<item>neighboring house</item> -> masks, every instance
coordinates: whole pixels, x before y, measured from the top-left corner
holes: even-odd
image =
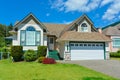
[[[109,47],[111,52],[115,52],[119,50],[120,48],[120,21],[119,21],[117,22],[116,22],[107,26],[103,28],[103,34],[104,34],[113,40],[111,41],[113,42],[109,43]]]
[[[42,46],[48,46],[48,55],[49,57],[49,52],[56,50],[59,52],[60,57],[64,59],[65,60],[91,60],[102,59],[100,60],[106,59],[110,56],[108,56],[109,51],[107,47],[108,47],[108,44],[111,40],[109,38],[102,34],[97,32],[96,28],[94,27],[93,23],[85,14],[71,23],[67,25],[68,24],[62,24],[44,23],[40,22],[34,15],[30,13],[30,14],[23,19],[19,22],[17,22],[14,26],[14,30],[10,32],[13,34],[13,45],[19,45],[23,46],[23,50],[25,50],[32,49],[37,50],[37,46],[41,45]]]

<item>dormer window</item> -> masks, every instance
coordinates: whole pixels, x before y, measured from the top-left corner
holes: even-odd
[[[86,23],[82,23],[81,28],[81,32],[88,32],[88,27]]]

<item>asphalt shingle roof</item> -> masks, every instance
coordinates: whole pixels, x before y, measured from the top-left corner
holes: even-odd
[[[103,34],[101,34],[97,32],[78,32],[72,31],[68,31],[64,33],[57,41],[82,41],[95,42],[107,42],[111,41],[111,39],[107,37]]]
[[[68,26],[65,24],[59,24],[47,23],[42,23],[45,25],[49,32],[49,35],[56,35],[54,36],[59,37],[61,33],[65,28],[66,27]]]
[[[120,35],[120,26],[113,26],[115,27],[110,27],[104,30],[103,29],[103,34],[108,35]]]

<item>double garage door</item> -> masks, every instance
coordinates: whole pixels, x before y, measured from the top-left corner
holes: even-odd
[[[71,60],[96,60],[99,59],[97,60],[102,59],[103,61],[104,57],[104,44],[102,43],[70,43],[71,51]]]

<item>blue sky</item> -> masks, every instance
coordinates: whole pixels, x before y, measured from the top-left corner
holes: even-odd
[[[79,17],[84,13],[88,15],[89,17],[93,22],[96,28],[97,27],[102,27],[112,23],[120,20],[120,0],[0,0],[0,23],[3,24],[9,25],[10,23],[14,24],[16,21],[20,21],[22,19],[31,12],[42,22],[56,23],[60,23],[67,24],[71,22]]]

